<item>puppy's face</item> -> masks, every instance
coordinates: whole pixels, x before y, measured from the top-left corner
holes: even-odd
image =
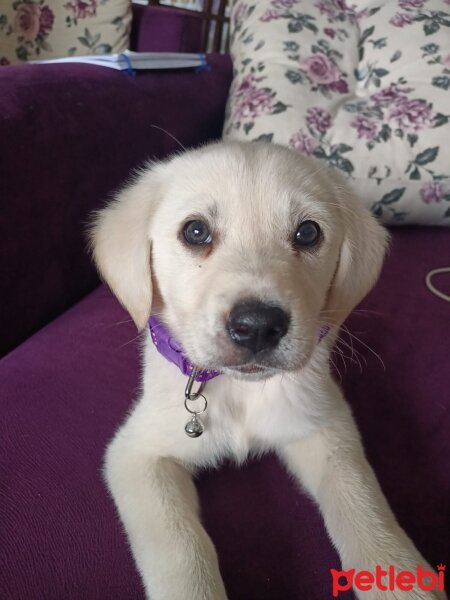
[[[330,170],[280,147],[262,144],[216,144],[176,158],[153,169],[152,173],[143,176],[116,203],[114,230],[110,222],[113,209],[106,209],[104,219],[100,216],[94,231],[95,254],[101,270],[109,283],[108,272],[115,269],[112,286],[137,321],[146,321],[153,297],[153,311],[161,317],[184,348],[191,361],[199,367],[217,369],[237,377],[256,379],[269,377],[280,371],[301,369],[317,345],[323,324],[337,324],[349,311],[349,289],[341,293],[333,288],[342,285],[340,271],[354,269],[354,282],[348,273],[345,284],[356,288],[350,303],[354,305],[373,283],[381,264],[385,235],[370,215],[353,200],[343,184]],[[151,277],[153,296],[142,301],[142,281],[128,283],[127,298],[132,291],[129,285],[136,285],[136,303],[148,302],[146,309],[132,307],[133,299],[125,299],[117,276],[120,265],[113,266],[105,242],[112,252],[111,237],[122,247],[133,233],[132,246],[141,244],[150,270],[134,273],[135,279]],[[358,255],[366,255],[366,267],[357,270]],[[141,224],[130,222],[132,212]],[[128,234],[119,233],[121,221]],[[130,261],[142,262],[141,258],[130,256]],[[128,252],[123,247],[119,263]],[[354,238],[345,246],[350,233]]]
[[[295,155],[271,148],[234,147],[232,152],[226,147],[218,146],[213,149],[179,159],[171,165],[172,173],[163,201],[154,216],[150,229],[153,275],[162,299],[161,310],[164,319],[183,346],[193,363],[205,367],[212,367],[238,375],[266,376],[280,370],[300,368],[307,360],[317,342],[330,285],[336,269],[342,235],[342,226],[333,200],[333,192],[323,181],[323,176],[317,168],[300,168]]]

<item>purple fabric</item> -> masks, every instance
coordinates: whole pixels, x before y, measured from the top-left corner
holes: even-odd
[[[201,52],[201,45],[202,23],[199,13],[171,7],[155,6],[143,6],[133,5],[133,23],[131,33],[130,45],[133,50],[143,52]]]
[[[122,529],[101,479],[103,449],[128,410],[139,388],[138,339],[127,315],[105,289],[101,288],[28,340],[0,362],[0,540],[0,599],[119,600],[144,597]],[[394,243],[378,286],[346,324],[363,342],[353,342],[361,355],[362,370],[348,359],[346,370],[336,354],[335,361],[341,372],[344,390],[352,406],[370,459],[395,514],[426,558],[434,565],[449,562],[448,547],[450,484],[449,366],[449,305],[430,294],[423,281],[429,269],[447,264],[450,253],[450,230],[407,228],[394,231]],[[239,468],[226,464],[221,470],[204,472],[198,480],[204,523],[218,550],[220,563],[230,600],[323,600],[331,597],[329,568],[339,566],[338,557],[328,540],[320,516],[310,499],[299,491],[274,457],[268,456]],[[384,367],[364,344],[374,349],[384,360]],[[340,597],[350,600],[354,594],[348,593]],[[438,283],[446,288],[445,277]]]
[[[185,354],[181,345],[171,334],[165,325],[155,316],[151,316],[149,322],[149,328],[153,342],[159,353],[169,361],[176,365],[181,372],[187,376],[191,375],[194,366],[189,361]],[[195,377],[195,381],[200,382],[205,382],[220,375],[220,371],[208,370],[198,370]]]
[[[148,158],[160,158],[178,150],[179,146],[170,136],[152,125],[164,128],[187,148],[220,136],[228,88],[231,80],[231,62],[228,56],[211,55],[207,58],[212,70],[199,73],[189,70],[139,73],[136,78],[101,67],[81,65],[24,65],[0,68],[0,197],[2,201],[0,232],[3,259],[8,268],[1,271],[0,288],[2,307],[0,314],[0,355],[8,351],[98,285],[98,280],[86,249],[86,225],[90,212],[102,205],[113,190],[123,184],[132,169]]]

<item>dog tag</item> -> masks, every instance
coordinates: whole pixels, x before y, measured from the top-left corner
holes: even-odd
[[[204,431],[204,426],[200,418],[199,419],[195,413],[185,425],[185,431],[188,436],[192,438],[196,438],[202,435]]]

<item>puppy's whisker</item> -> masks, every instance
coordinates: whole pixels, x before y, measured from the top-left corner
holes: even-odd
[[[336,340],[336,348],[339,348],[339,343],[342,343],[343,345],[351,350],[352,354],[350,357],[347,357],[351,362],[359,366],[360,373],[362,373],[362,365],[360,360],[359,359],[358,354],[353,347],[344,342],[341,338],[340,338]]]
[[[143,332],[139,332],[136,336],[131,339],[118,347],[116,347],[116,350],[120,350],[124,348],[126,346],[130,344],[135,342],[137,340],[142,337]]]
[[[337,358],[338,356],[342,362],[344,366],[345,371],[347,374],[347,365],[345,361],[346,356],[344,354],[342,350],[336,345],[333,350],[332,353],[336,354]]]
[[[349,338],[350,343],[348,343],[344,340],[342,336],[337,336],[336,341],[336,343],[341,342],[345,347],[349,348],[352,353],[352,357],[356,356],[360,355],[365,361],[365,358],[360,352],[356,350],[353,344],[352,338]],[[367,361],[366,364],[367,366]]]
[[[163,128],[154,124],[151,124],[150,127],[157,129],[161,131],[167,135],[171,138],[176,142],[177,142],[180,147],[185,151],[187,151],[186,147],[172,134],[170,132]]]
[[[329,359],[331,363],[336,371],[339,377],[340,383],[342,383],[342,376],[339,369],[336,364],[333,360],[331,356],[331,354],[329,358]]]
[[[346,332],[350,337],[354,339],[370,351],[380,362],[383,367],[383,368],[386,372],[386,367],[384,362],[379,354],[372,348],[357,336],[353,334],[344,326]]]
[[[110,323],[104,327],[107,329],[121,325],[127,324],[129,323],[133,323],[133,321],[130,317],[130,319],[126,319],[122,321]]]
[[[348,360],[352,363],[358,366],[361,373],[362,373],[362,366],[356,354],[352,353],[351,357],[347,355],[338,344],[339,340],[337,340],[332,352],[334,352],[338,351],[341,358],[345,366],[347,372],[347,366],[344,360]],[[347,345],[348,344],[344,344],[352,350],[354,350]]]

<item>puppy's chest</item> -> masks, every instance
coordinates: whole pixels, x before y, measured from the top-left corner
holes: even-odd
[[[312,431],[313,426],[305,408],[301,392],[290,394],[285,390],[252,384],[254,386],[218,387],[211,390],[206,425],[211,441],[219,454],[231,455],[238,461],[244,460],[250,452],[267,450],[300,438]]]

